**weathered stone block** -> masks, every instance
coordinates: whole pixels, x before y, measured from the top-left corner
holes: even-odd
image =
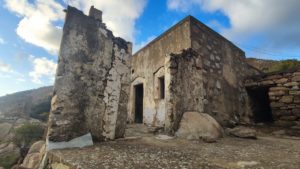
[[[271,80],[276,79],[282,78],[282,76],[278,74],[274,74],[276,75],[271,75],[266,78],[267,79],[273,79]]]
[[[259,82],[263,85],[270,85],[275,84],[275,82],[271,80],[268,80],[266,81]]]
[[[294,103],[300,103],[300,96],[294,96]]]
[[[299,85],[299,82],[288,82],[290,83],[285,83],[284,86],[288,87],[295,86]]]
[[[276,110],[272,110],[272,114],[278,116],[287,116],[292,115],[292,114],[291,110],[286,110],[278,109],[274,109]]]
[[[281,96],[286,94],[286,91],[278,90],[280,91],[270,91],[268,94],[271,96]]]
[[[208,67],[210,67],[210,61],[206,59],[204,59],[204,65]]]
[[[102,11],[101,11],[97,9],[93,7],[95,6],[92,6],[89,12],[89,16],[90,16],[99,21],[102,22]]]
[[[289,93],[291,95],[296,95],[300,96],[300,91],[294,90],[290,90]]]
[[[300,115],[300,109],[298,108],[296,108],[292,110],[292,113],[297,116],[299,117]]]
[[[295,116],[283,116],[279,118],[279,120],[288,121],[293,121],[297,119],[297,117]]]
[[[284,103],[280,102],[271,102],[270,106],[274,108],[276,108],[284,106]]]
[[[295,72],[294,71],[293,76],[300,76],[300,72]]]
[[[278,101],[285,103],[292,103],[293,102],[293,98],[295,97],[291,96],[284,96]]]
[[[285,87],[272,87],[268,90],[273,91],[286,91],[289,89]]]
[[[257,86],[258,84],[259,83],[255,82],[249,81],[251,82],[246,82],[245,85],[246,87]]]
[[[284,83],[288,81],[288,79],[286,78],[282,78],[277,80],[276,79],[275,83]]]
[[[295,75],[292,79],[292,81],[295,81],[300,82],[300,76],[298,74],[296,77]]]

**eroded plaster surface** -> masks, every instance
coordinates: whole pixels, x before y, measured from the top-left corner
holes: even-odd
[[[145,124],[153,126],[163,126],[165,123],[166,105],[165,98],[163,99],[159,98],[159,83],[158,79],[163,76],[166,78],[166,74],[165,59],[168,54],[175,52],[179,52],[183,49],[190,47],[190,42],[189,40],[190,34],[189,28],[190,26],[188,21],[183,21],[178,23],[176,27],[166,32],[161,36],[133,55],[132,59],[131,76],[131,94],[129,104],[129,121],[132,122],[134,121],[134,101],[135,103],[134,85],[138,84],[136,79],[144,79],[138,82],[143,84],[144,88],[143,119]],[[167,95],[168,91],[167,87],[165,87],[165,95]]]
[[[94,140],[100,140],[113,139],[124,135],[127,116],[127,108],[130,80],[130,68],[131,44],[120,38],[114,37],[111,31],[107,29],[100,16],[102,13],[95,8],[91,8],[90,16],[86,16],[80,11],[72,7],[68,7],[66,17],[61,45],[54,89],[54,93],[49,121],[48,138],[50,142],[63,142],[82,136],[90,132]]]

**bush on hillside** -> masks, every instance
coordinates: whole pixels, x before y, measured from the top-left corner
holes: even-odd
[[[0,159],[0,166],[5,168],[6,169],[10,169],[18,160],[19,156],[13,153],[9,154],[4,155],[6,156],[1,156]]]
[[[284,71],[285,71],[293,69],[298,69],[296,68],[300,69],[300,61],[293,59],[289,60],[286,60],[280,61],[277,63],[273,65],[269,68],[268,72]]]
[[[44,128],[42,125],[35,123],[25,123],[25,124],[18,128],[14,130],[14,140],[13,140],[15,144],[16,145],[21,148],[26,148],[24,149],[30,148],[31,144],[37,141],[42,139],[44,134]]]

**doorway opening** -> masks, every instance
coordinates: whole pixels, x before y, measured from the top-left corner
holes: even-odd
[[[254,122],[257,123],[272,123],[273,121],[273,116],[272,111],[270,105],[269,97],[268,95],[269,87],[257,87],[259,88],[255,88],[247,89],[248,94],[250,98],[250,102],[252,111],[254,116]]]
[[[143,92],[144,94],[143,84],[139,84],[134,87],[135,89],[135,123],[143,123]]]

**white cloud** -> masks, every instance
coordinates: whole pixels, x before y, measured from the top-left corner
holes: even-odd
[[[25,82],[27,80],[25,78],[19,77],[21,78],[17,78],[16,81],[19,82]]]
[[[78,9],[82,10],[87,14],[89,9],[93,4],[97,8],[103,11],[103,21],[107,24],[108,28],[112,30],[116,36],[119,36],[129,41],[134,41],[135,25],[136,20],[142,13],[147,0],[111,0],[107,1],[91,0],[88,1],[84,0],[64,0],[64,5],[55,0],[37,0],[33,1],[27,0],[5,0],[5,4],[6,8],[15,13],[21,18],[16,31],[19,36],[27,42],[43,48],[52,54],[57,54],[62,36],[62,29],[54,24],[58,21],[63,21],[64,17],[63,9],[66,4],[77,7]]]
[[[17,14],[21,19],[16,30],[17,34],[23,39],[27,42],[43,48],[52,54],[56,54],[59,46],[62,33],[61,29],[58,28],[52,23],[59,20],[61,20],[64,18],[63,8],[61,4],[58,3],[54,0],[46,0],[48,1],[41,0],[37,0],[31,3],[27,0],[5,0],[5,6],[11,11]]]
[[[220,11],[226,15],[229,18],[231,26],[229,29],[224,29],[220,32],[226,36],[234,40],[246,39],[255,36],[261,36],[268,44],[274,48],[281,47],[298,47],[300,40],[300,20],[299,18],[300,12],[299,8],[300,4],[299,0],[250,0],[168,0],[167,4],[169,9],[173,10],[177,10],[185,12],[190,9],[196,6],[207,12],[213,12]]]
[[[214,20],[209,21],[207,24],[208,26],[216,30],[220,30],[224,29],[224,27],[219,21],[214,19]]]
[[[5,73],[13,73],[14,72],[10,65],[6,64],[1,61],[0,62],[0,72]]]
[[[30,61],[31,61],[34,67],[33,66],[33,71],[29,72],[29,76],[31,77],[32,82],[39,84],[42,84],[44,79],[46,78],[48,80],[47,83],[52,83],[54,80],[55,73],[56,71],[57,65],[55,62],[44,57],[43,58],[39,58],[31,57]]]
[[[4,39],[0,37],[0,44],[5,44],[5,40]]]
[[[0,79],[13,80],[17,80],[17,82],[24,82],[24,80],[25,82],[24,75],[18,72],[11,67],[11,65],[5,63],[0,60]]]
[[[135,22],[141,15],[146,4],[146,0],[125,0],[127,1],[121,0],[88,0],[90,1],[82,0],[65,0],[67,4],[71,5],[83,10],[87,14],[89,10],[92,5],[96,8],[102,10],[103,14],[103,21],[107,24],[108,28],[112,30],[115,36],[118,36],[124,38],[129,41],[134,41],[135,26]]]

